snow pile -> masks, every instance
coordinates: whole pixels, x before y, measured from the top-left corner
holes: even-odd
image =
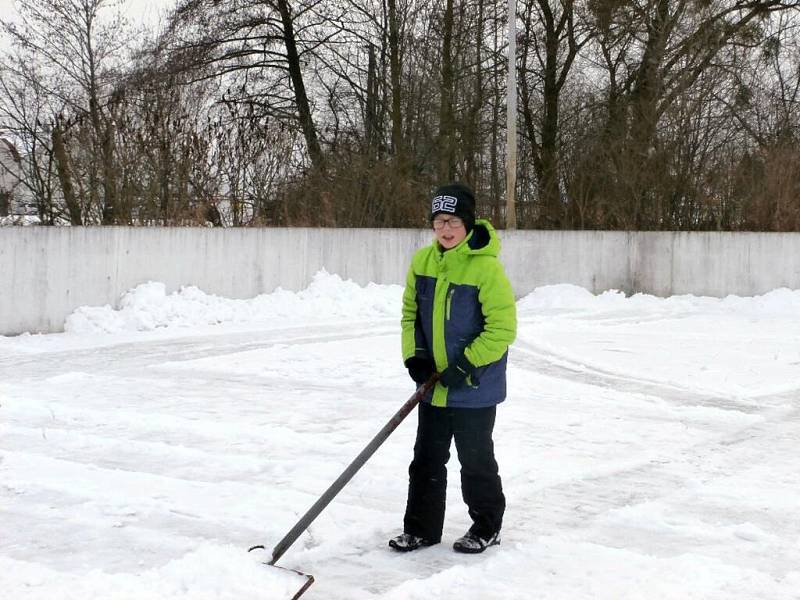
[[[756,317],[762,316],[789,317],[800,315],[800,290],[791,290],[787,288],[779,288],[761,296],[749,297],[740,297],[732,295],[725,298],[720,301],[721,310]]]
[[[368,284],[364,287],[323,270],[316,274],[308,288],[299,292],[292,292],[279,288],[271,294],[263,294],[251,299],[229,299],[206,293],[193,286],[184,287],[171,294],[167,294],[165,284],[158,282],[150,282],[140,285],[124,294],[117,310],[110,306],[77,308],[65,321],[65,331],[73,333],[119,333],[129,331],[149,331],[159,328],[178,327],[187,328],[224,323],[285,324],[289,321],[320,321],[347,318],[399,318],[402,290],[401,286]]]
[[[580,372],[590,371],[626,377],[635,372],[640,379],[681,389],[690,389],[711,395],[722,395],[744,399],[766,394],[787,393],[800,386],[800,352],[796,344],[797,318],[800,313],[800,290],[778,289],[756,297],[731,296],[720,298],[686,295],[664,298],[643,294],[628,297],[615,289],[595,296],[583,288],[571,285],[553,285],[539,288],[518,302],[520,331],[513,351],[547,359]]]
[[[186,286],[168,295],[164,283],[150,282],[139,285],[122,296],[117,310],[108,305],[96,307],[84,306],[74,311],[65,321],[65,331],[72,333],[120,333],[172,328],[187,328],[224,324],[285,325],[299,322],[349,319],[398,318],[401,310],[402,286],[370,284],[363,286],[322,270],[316,274],[308,288],[296,293],[279,288],[273,292],[248,299],[230,299],[206,293],[194,286]],[[682,317],[701,314],[730,315],[755,318],[784,317],[800,314],[800,290],[779,289],[757,297],[729,296],[723,299],[688,295],[663,298],[639,293],[627,298],[622,291],[611,290],[595,295],[583,288],[569,284],[541,286],[517,302],[520,316],[570,316],[582,318],[612,313],[616,316],[646,314],[652,317]]]
[[[245,598],[267,597],[279,599],[292,598],[306,581],[304,577],[283,569],[271,568],[251,558],[239,548],[204,543],[196,550],[170,562],[161,567],[143,571],[137,574],[109,573],[96,569],[84,574],[64,573],[36,564],[0,557],[0,570],[6,574],[0,576],[7,598],[25,598],[29,600],[84,600],[88,598],[113,598],[117,600],[230,600]]]
[[[555,310],[561,311],[572,310],[594,310],[616,308],[623,306],[626,300],[625,294],[616,290],[610,290],[596,296],[584,288],[570,284],[559,284],[539,287],[529,294],[518,301],[517,305],[519,312],[530,313],[548,312]]]
[[[227,323],[282,324],[288,320],[319,321],[347,318],[372,318],[397,317],[400,313],[402,287],[397,285],[380,285],[371,283],[364,287],[323,270],[316,274],[308,288],[297,293],[281,289],[248,300],[230,299],[206,293],[193,286],[186,286],[171,294],[167,294],[165,285],[159,281],[142,284],[122,295],[118,310],[108,306],[79,308],[65,321],[65,331],[75,333],[116,333],[174,327],[186,328]],[[645,294],[636,294],[630,297],[617,290],[611,290],[595,295],[583,288],[569,284],[541,286],[518,301],[518,312],[522,315],[578,313],[639,312],[672,316],[703,313],[723,314],[727,313],[753,317],[788,316],[800,314],[800,290],[778,289],[761,296],[749,297],[729,296],[723,299],[688,295],[663,298]]]
[[[581,287],[569,284],[560,284],[538,287],[531,293],[518,301],[518,309],[521,314],[563,312],[582,312],[599,313],[613,311],[625,311],[632,312],[645,311],[649,313],[674,314],[709,313],[718,314],[733,313],[755,317],[788,316],[800,314],[800,290],[792,290],[785,288],[777,289],[760,296],[742,297],[732,295],[722,298],[702,296],[682,295],[665,298],[640,293],[628,297],[621,291],[611,290],[595,295]]]

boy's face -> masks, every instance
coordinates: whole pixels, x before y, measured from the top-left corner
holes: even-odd
[[[465,239],[467,232],[463,221],[458,217],[447,215],[437,215],[433,220],[433,226],[434,232],[439,243],[446,251],[456,246]]]

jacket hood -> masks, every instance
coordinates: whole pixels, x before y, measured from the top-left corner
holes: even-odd
[[[480,219],[476,221],[471,232],[464,241],[468,253],[475,255],[485,255],[497,257],[500,251],[500,241],[495,229],[488,220]]]
[[[447,252],[462,255],[482,255],[498,257],[500,250],[500,241],[495,229],[488,220],[482,219],[477,219],[472,230],[463,241]],[[433,245],[436,250],[439,257],[443,256],[445,253],[439,245],[438,241],[434,238]]]

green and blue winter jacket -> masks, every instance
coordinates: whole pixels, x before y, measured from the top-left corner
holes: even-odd
[[[414,256],[409,270],[403,299],[402,326],[402,349],[404,361],[413,356],[432,360],[440,373],[462,353],[476,369],[474,377],[468,377],[466,386],[450,389],[438,384],[424,401],[436,406],[467,407],[475,408],[495,405],[505,400],[507,351],[516,334],[516,309],[513,291],[499,259],[500,242],[494,229],[488,221],[479,219],[470,233],[458,246],[444,252],[435,239],[432,245],[420,249]]]

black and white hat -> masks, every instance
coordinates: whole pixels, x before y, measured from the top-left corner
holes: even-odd
[[[450,214],[462,219],[468,232],[473,228],[475,220],[475,201],[474,194],[471,188],[465,184],[461,183],[452,183],[447,185],[441,186],[437,189],[432,200],[430,220],[432,221],[438,214]]]

